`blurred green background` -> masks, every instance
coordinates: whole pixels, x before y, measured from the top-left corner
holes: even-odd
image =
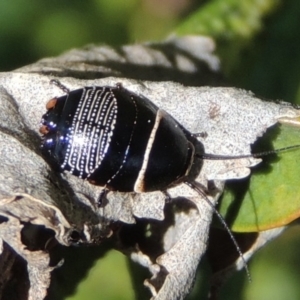
[[[298,0],[211,0],[198,1],[194,0],[75,0],[53,1],[35,0],[26,1],[20,0],[0,0],[0,71],[12,70],[45,57],[58,55],[64,51],[91,43],[119,45],[144,41],[160,41],[173,32],[180,35],[197,34],[211,36],[215,39],[225,78],[227,84],[251,90],[259,96],[271,99],[280,99],[300,104],[300,6]],[[250,269],[253,280],[252,284],[248,284],[244,272],[237,273],[224,288],[221,299],[273,300],[290,299],[300,299],[300,257],[298,253],[300,246],[300,233],[299,226],[294,226],[279,238],[259,252],[250,264]],[[69,300],[92,299],[135,299],[125,257],[117,252],[111,252],[91,269],[86,280],[79,285],[76,294],[67,298]],[[194,293],[188,299],[200,299],[197,291],[202,284],[201,279],[204,275],[199,274]]]
[[[128,0],[71,0],[57,1],[32,0],[28,2],[20,0],[0,0],[0,71],[10,70],[33,62],[41,58],[57,55],[74,47],[78,47],[91,43],[103,43],[114,45],[154,40],[159,41],[174,32],[181,35],[190,34],[199,34],[211,36],[217,41],[217,52],[221,59],[226,80],[232,85],[247,88],[262,96],[273,99],[284,99],[290,101],[294,101],[299,98],[299,82],[300,76],[298,71],[300,63],[299,47],[300,39],[299,22],[300,9],[298,0],[245,0],[241,1],[235,0]]]

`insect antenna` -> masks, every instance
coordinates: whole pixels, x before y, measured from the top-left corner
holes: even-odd
[[[246,261],[243,255],[242,251],[237,242],[230,229],[225,220],[215,207],[212,202],[208,199],[206,192],[194,182],[187,181],[184,183],[194,190],[200,195],[204,197],[203,198],[206,202],[212,209],[215,214],[218,218],[228,233],[230,237],[230,238],[235,246],[238,253],[243,262],[248,279],[249,282],[253,282],[252,281],[249,269]]]
[[[252,282],[251,277],[247,263],[239,246],[230,229],[225,220],[215,207],[212,202],[208,199],[206,191],[202,188],[195,182],[186,181],[185,183],[203,197],[207,204],[211,207],[213,211],[220,221],[229,235],[232,241],[235,246],[238,253],[243,262],[247,275],[249,282]],[[272,154],[276,154],[276,153],[290,150],[300,148],[300,144],[294,145],[281,148],[273,150],[265,151],[257,153],[242,155],[231,156],[229,155],[223,155],[204,153],[205,154],[195,153],[195,156],[202,159],[215,160],[227,160],[231,159],[254,158],[258,158]]]
[[[273,154],[298,148],[300,148],[300,147],[299,143],[298,145],[294,145],[281,148],[273,150],[265,151],[257,153],[242,155],[231,156],[229,155],[222,155],[205,153],[203,154],[196,153],[195,156],[202,159],[215,160],[226,160],[233,159],[252,158],[259,158],[265,156],[267,156]]]
[[[60,80],[55,79],[51,79],[50,82],[50,84],[52,84],[56,86],[60,89],[65,93],[68,94],[70,93],[70,89],[68,88],[59,81]]]

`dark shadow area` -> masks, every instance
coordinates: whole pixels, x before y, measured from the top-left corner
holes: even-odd
[[[26,223],[22,223],[23,227],[21,231],[21,240],[22,242],[26,247],[29,251],[35,251],[42,250],[46,249],[46,244],[47,246],[48,241],[54,239],[55,233],[54,231],[45,227],[46,226],[32,224],[28,222]]]
[[[78,247],[75,246],[67,247],[58,244],[50,251],[51,261],[51,265],[63,263],[61,266],[55,269],[52,273],[50,286],[48,290],[48,294],[45,300],[62,300],[75,293],[78,285],[86,276],[97,260],[105,256],[106,253],[112,248],[111,241],[107,240],[101,245],[84,246]]]
[[[211,228],[209,237],[210,236],[208,248],[206,254],[210,265],[212,269],[213,274],[220,272],[233,265],[239,257],[239,255],[235,246],[229,236],[227,232],[223,230],[215,228]],[[220,278],[222,282],[216,282],[211,288],[212,299],[222,299],[223,291],[223,284],[226,283],[229,276],[233,275],[238,283],[231,287],[231,289],[225,293],[227,299],[243,299],[244,287],[247,282],[247,277],[244,269],[239,272],[232,270],[232,274],[230,273]],[[234,237],[243,253],[250,249],[256,241],[259,233],[233,233]]]
[[[172,226],[181,226],[176,223],[175,216],[175,212],[184,212],[188,213],[190,209],[194,209],[195,207],[193,203],[183,198],[176,198],[166,204],[164,209],[165,217],[163,221],[141,219],[137,219],[135,224],[130,225],[128,224],[123,224],[120,228],[118,234],[118,250],[126,254],[133,252],[140,251],[151,259],[152,263],[156,262],[157,257],[165,253],[163,246],[164,241],[164,237],[168,229]],[[132,280],[136,296],[136,299],[149,299],[149,290],[143,286],[144,279],[150,279],[151,275],[148,270],[133,262],[129,262]],[[158,291],[164,283],[164,279],[169,273],[161,267],[159,274],[156,279],[150,281],[157,291]]]
[[[3,223],[7,222],[9,219],[7,217],[0,215],[0,224]]]
[[[166,42],[159,44],[149,44],[145,45],[150,51],[153,50],[160,52],[168,61],[171,65],[167,67],[162,65],[157,62],[149,64],[138,64],[127,62],[126,54],[122,48],[113,49],[122,57],[123,57],[125,62],[114,61],[108,57],[104,60],[89,60],[89,51],[95,51],[86,46],[86,53],[81,55],[86,59],[82,61],[71,62],[71,66],[69,70],[67,68],[60,72],[59,65],[57,71],[52,67],[58,63],[51,63],[52,68],[51,71],[44,71],[44,75],[50,75],[55,77],[72,76],[81,79],[97,79],[112,76],[117,77],[128,78],[137,80],[160,81],[174,81],[189,86],[220,86],[222,82],[222,75],[217,71],[210,68],[207,62],[199,57],[197,57],[171,43]],[[194,71],[189,72],[181,70],[177,65],[176,59],[179,55],[194,65]],[[76,70],[76,65],[80,66],[82,64],[94,66],[99,66],[99,70],[93,71],[83,70],[85,71]],[[47,63],[43,63],[44,67]]]
[[[210,233],[210,237],[209,244],[207,252],[208,259],[214,273],[224,269],[229,266],[233,264],[237,259],[239,255],[236,248],[227,232],[224,230],[216,228],[211,228]],[[233,233],[234,236],[241,250],[243,254],[250,249],[253,245],[258,237],[258,233]]]
[[[27,262],[20,256],[10,247],[4,242],[2,252],[0,256],[0,267],[1,271],[0,280],[0,300],[28,300],[28,293],[30,285],[28,272],[27,269]]]

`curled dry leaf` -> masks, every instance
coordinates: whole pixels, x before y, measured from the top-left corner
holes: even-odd
[[[42,249],[45,244],[56,236],[61,243],[68,244],[68,241],[64,240],[71,227],[57,208],[37,199],[25,194],[19,194],[11,198],[2,198],[0,202],[0,214],[1,218],[0,231],[2,245],[4,252],[1,256],[1,264],[7,268],[1,274],[1,281],[8,283],[18,275],[17,281],[24,283],[19,285],[17,289],[9,290],[5,284],[1,285],[0,294],[4,292],[6,296],[11,295],[12,299],[43,299],[46,295],[46,288],[50,283],[50,273],[53,269],[49,264],[49,255],[46,251],[37,249]],[[16,268],[19,272],[15,273]],[[42,232],[42,236],[39,232]]]
[[[154,276],[145,282],[155,299],[183,299],[191,289],[197,265],[205,252],[212,213],[211,209],[196,192],[182,184],[163,192],[157,192],[141,195],[130,193],[126,194],[109,192],[104,207],[99,208],[94,204],[102,189],[68,174],[60,174],[51,168],[43,158],[39,149],[40,137],[38,132],[40,119],[44,112],[46,101],[63,93],[54,86],[49,84],[50,79],[57,77],[71,90],[93,85],[97,86],[122,84],[125,88],[150,100],[173,116],[189,131],[196,134],[206,153],[228,155],[251,154],[250,145],[281,117],[294,118],[300,116],[300,111],[288,105],[264,102],[247,92],[231,88],[194,87],[190,85],[216,84],[218,80],[218,59],[211,53],[214,44],[207,38],[187,37],[182,39],[173,38],[161,44],[154,44],[125,46],[118,49],[94,46],[73,50],[57,58],[46,59],[13,72],[0,74],[0,159],[2,170],[0,177],[0,204],[2,249],[8,246],[20,257],[27,262],[28,282],[28,299],[43,299],[49,284],[50,271],[48,254],[40,247],[34,252],[25,248],[22,230],[26,224],[43,226],[53,232],[52,236],[60,243],[69,244],[72,230],[78,230],[79,241],[90,243],[111,234],[111,220],[123,225],[113,232],[118,233],[118,247],[142,264],[147,266]],[[249,175],[251,167],[259,163],[259,159],[245,158],[232,160],[205,160],[197,180],[211,192],[210,201],[215,204],[222,192],[225,180],[242,178]],[[141,235],[127,234],[134,226],[144,229]],[[164,207],[166,192],[169,198],[168,204]],[[150,225],[150,236],[146,236]],[[13,268],[7,268],[5,272],[10,272]],[[129,242],[128,235],[134,236]],[[183,201],[184,206],[177,205]]]

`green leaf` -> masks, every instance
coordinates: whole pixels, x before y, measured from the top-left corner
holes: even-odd
[[[262,20],[263,17],[274,9],[280,3],[276,0],[247,0],[243,1],[235,0],[213,0],[215,1],[210,1],[199,9],[177,28],[176,33],[184,35],[189,34],[207,34],[215,37],[220,36],[226,37],[228,38],[236,36],[242,36],[247,37],[257,30],[261,28]]]
[[[106,255],[105,259],[99,259],[95,265],[90,271],[87,277],[78,285],[76,294],[75,294],[67,298],[66,300],[82,300],[86,299],[93,300],[103,299],[116,300],[125,300],[134,299],[134,291],[133,291],[127,267],[126,257],[115,251],[111,251]]]
[[[240,232],[253,232],[260,231],[282,226],[287,224],[300,216],[300,196],[299,192],[300,174],[300,148],[280,152],[275,155],[273,154],[263,157],[263,162],[257,167],[252,169],[251,176],[244,180],[239,180],[228,182],[220,204],[220,211],[230,225],[233,231]],[[254,149],[253,153],[300,144],[300,127],[288,125],[275,125],[259,140]]]

